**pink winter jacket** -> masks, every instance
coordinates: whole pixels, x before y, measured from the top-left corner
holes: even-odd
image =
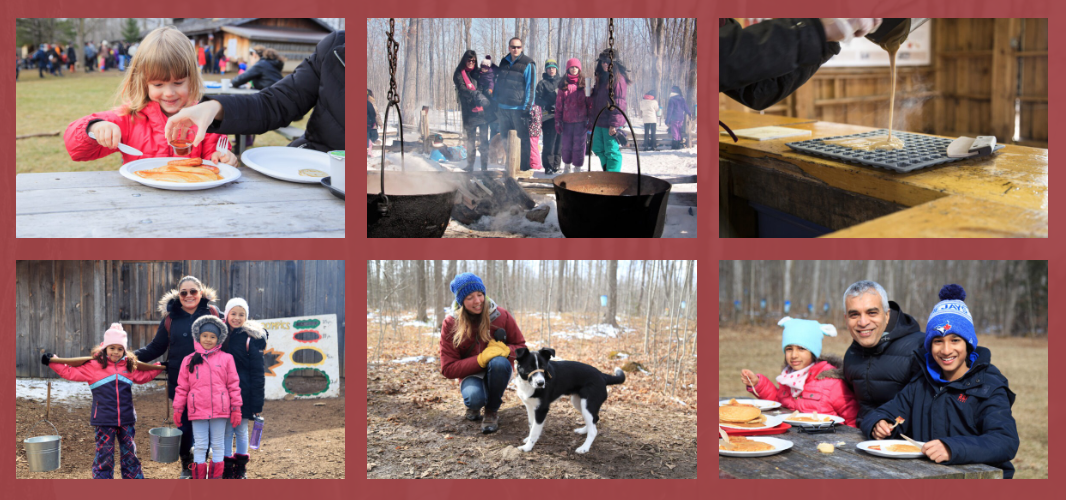
[[[239,412],[242,405],[239,378],[232,355],[221,351],[217,346],[207,355],[202,347],[197,341],[194,345],[196,352],[204,356],[204,361],[190,373],[188,366],[195,353],[187,356],[182,360],[173,405],[175,411],[187,412],[189,421],[219,418],[229,418],[232,412]]]
[[[819,361],[810,368],[803,392],[799,398],[794,398],[789,387],[782,385],[778,387],[764,376],[760,374],[755,389],[761,399],[777,401],[786,409],[806,413],[815,412],[828,415],[834,415],[844,418],[847,426],[857,427],[856,420],[859,409],[859,405],[850,388],[843,379],[841,371],[828,361]],[[752,387],[746,388],[751,393]]]
[[[142,152],[144,156],[131,156],[121,152],[123,164],[139,159],[175,156],[164,135],[164,130],[167,119],[156,102],[150,102],[137,115],[135,121],[132,115],[121,116],[111,111],[95,113],[81,118],[70,124],[64,134],[64,142],[71,159],[75,161],[89,161],[102,158],[120,150],[106,149],[95,140],[88,137],[86,128],[91,120],[104,120],[118,125],[121,131],[121,142]],[[198,157],[209,160],[221,135],[208,133],[200,144],[192,148],[189,157]]]
[[[558,90],[556,97],[556,116],[562,116],[562,120],[556,120],[557,129],[561,129],[561,123],[577,123],[586,124],[589,119],[589,115],[592,104],[592,100],[585,94],[586,90],[584,87],[580,87],[571,92],[566,88]]]

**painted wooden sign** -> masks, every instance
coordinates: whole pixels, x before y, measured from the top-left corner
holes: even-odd
[[[259,320],[269,332],[267,347],[263,352],[266,381],[265,399],[281,399],[291,394],[298,398],[339,397],[339,353],[337,333],[337,315],[321,315]],[[309,373],[316,377],[306,377]]]

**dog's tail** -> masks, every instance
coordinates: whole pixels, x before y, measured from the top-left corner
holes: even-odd
[[[609,375],[601,373],[607,385],[611,385],[620,384],[624,382],[626,378],[624,371],[620,368],[616,367],[613,375]]]

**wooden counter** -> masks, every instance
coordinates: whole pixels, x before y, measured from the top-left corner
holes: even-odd
[[[735,144],[728,135],[720,136],[720,222],[730,236],[753,237],[756,215],[747,202],[754,202],[836,231],[826,237],[1048,237],[1048,150],[1009,145],[990,157],[954,162],[905,173],[846,163],[793,151],[784,144],[795,141],[868,132],[873,128],[722,110],[719,119],[734,129],[771,125],[780,125],[813,131],[811,136],[764,141],[742,140]]]

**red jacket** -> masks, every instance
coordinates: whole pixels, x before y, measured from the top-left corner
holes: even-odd
[[[859,408],[858,403],[847,384],[843,380],[841,371],[828,361],[819,361],[810,368],[803,392],[799,398],[794,398],[791,394],[791,388],[784,385],[777,387],[764,376],[760,374],[755,389],[761,399],[776,401],[782,404],[784,408],[805,413],[815,412],[828,415],[834,415],[844,418],[847,426],[857,427],[856,420]],[[751,393],[752,387],[746,388]]]
[[[450,315],[445,318],[442,327],[440,345],[441,372],[447,379],[460,379],[486,370],[477,363],[477,356],[487,347],[487,343],[479,342],[471,338],[456,348],[453,344],[452,329],[456,319]],[[517,348],[525,347],[525,340],[512,315],[501,307],[497,307],[498,316],[492,320],[490,334],[499,328],[503,328],[507,333],[506,343],[512,351],[507,360],[514,362]]]
[[[133,118],[132,114],[121,116],[111,111],[95,113],[79,119],[70,124],[64,133],[64,143],[73,161],[89,161],[99,159],[118,151],[118,149],[106,149],[95,140],[88,137],[86,128],[91,120],[104,120],[118,125],[121,131],[121,142],[141,151],[145,156],[132,156],[122,153],[123,164],[140,159],[160,157],[173,157],[174,154],[163,133],[167,119],[156,102],[150,102]],[[208,133],[200,144],[194,147],[189,156],[209,159],[216,149],[216,144],[221,135]]]

